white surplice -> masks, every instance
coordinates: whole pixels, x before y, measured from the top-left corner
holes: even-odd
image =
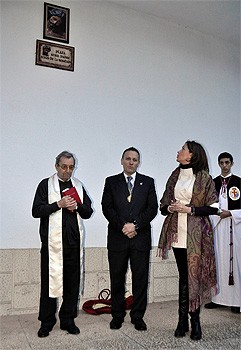
[[[212,298],[212,302],[222,305],[237,307],[241,307],[241,208],[236,210],[230,210],[232,216],[221,220],[219,216],[212,216],[214,227],[215,248],[218,282],[218,294]],[[233,267],[234,285],[228,285],[230,264],[230,226],[232,220],[233,240]],[[220,193],[219,197],[220,207],[225,210],[228,210],[228,198],[224,198]]]

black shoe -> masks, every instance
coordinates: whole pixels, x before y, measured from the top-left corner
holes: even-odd
[[[208,303],[203,306],[208,309],[214,309],[219,307],[219,305],[212,302]]]
[[[74,322],[73,323],[64,325],[60,325],[61,330],[66,330],[68,333],[73,334],[79,334],[80,332],[79,328],[76,326]]]
[[[135,325],[135,329],[140,331],[144,331],[148,329],[147,328],[146,324],[143,320],[142,318],[136,318],[132,320],[131,319],[131,323]]]
[[[188,283],[188,279],[186,275],[185,279],[183,276],[179,281],[179,303],[178,316],[179,314],[178,324],[176,329],[174,333],[174,336],[179,338],[180,337],[184,337],[186,332],[190,331],[189,330],[188,312],[189,308],[189,304]]]
[[[38,337],[47,337],[52,329],[53,329],[53,326],[48,326],[43,324],[43,326],[42,324],[38,332]]]
[[[179,321],[177,327],[175,331],[174,336],[178,338],[180,337],[184,337],[186,332],[190,331],[189,330],[188,319],[184,320]]]
[[[236,313],[240,313],[240,307],[231,307],[231,312]]]
[[[200,322],[200,316],[199,318],[200,311],[200,307],[194,312],[190,312],[191,320],[191,329],[192,327],[190,338],[193,340],[200,340],[202,338],[202,334]]]
[[[116,330],[121,328],[122,326],[123,320],[120,318],[115,317],[115,318],[112,319],[110,323],[110,329],[112,329]]]

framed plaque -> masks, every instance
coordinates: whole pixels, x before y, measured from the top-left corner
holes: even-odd
[[[75,48],[70,46],[62,45],[40,40],[36,40],[36,65],[46,66],[49,67],[72,71],[74,71],[74,60]]]

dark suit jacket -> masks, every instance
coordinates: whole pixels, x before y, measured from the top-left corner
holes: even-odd
[[[130,203],[127,200],[129,193],[126,181],[123,173],[106,178],[102,201],[102,207],[103,213],[109,223],[108,228],[108,239],[107,248],[113,251],[122,251],[128,249],[131,243],[132,248],[143,251],[151,250],[151,228],[150,223],[156,215],[158,206],[154,183],[153,179],[147,176],[137,173],[132,194],[132,199]],[[137,234],[134,238],[130,239],[122,233],[122,229],[125,223],[132,223],[135,221],[138,226]]]

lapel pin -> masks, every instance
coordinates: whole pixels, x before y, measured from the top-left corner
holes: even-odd
[[[140,184],[141,185],[143,185],[142,181]]]

